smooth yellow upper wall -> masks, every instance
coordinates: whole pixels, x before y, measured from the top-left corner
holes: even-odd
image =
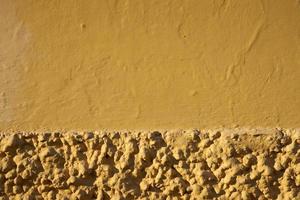
[[[0,130],[75,129],[142,129],[165,128],[199,128],[243,126],[254,127],[300,127],[300,2],[296,0],[117,0],[51,0],[47,1],[31,0],[0,0]]]

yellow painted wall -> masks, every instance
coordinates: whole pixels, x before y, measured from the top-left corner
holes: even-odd
[[[300,127],[300,4],[298,0],[145,0],[0,0],[0,130],[73,129],[127,129],[214,127],[225,126],[272,127],[276,126],[289,127]]]

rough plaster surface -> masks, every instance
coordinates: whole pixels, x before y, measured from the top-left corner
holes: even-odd
[[[12,133],[0,134],[0,200],[15,199],[201,199],[300,199],[300,141],[299,130],[291,129],[300,127],[300,0],[245,0],[241,1],[223,0],[92,0],[54,0],[48,1],[26,0],[0,0],[0,131]],[[156,129],[238,127],[284,127],[290,129],[280,130],[225,129],[202,131],[118,132],[84,133],[83,130]],[[77,130],[80,132],[39,132],[42,130]]]
[[[299,113],[300,107],[300,4],[298,0],[244,0],[240,1],[226,0],[102,0],[54,0],[48,1],[26,0],[0,0],[0,130],[14,130],[29,131],[41,129],[49,130],[120,129],[191,128],[195,127],[206,128],[237,125],[255,127],[276,127],[295,128],[300,127]]]
[[[84,200],[93,199],[168,199],[239,199],[244,200],[257,199],[261,200],[268,199],[300,199],[300,130],[265,130],[250,130],[232,129],[230,130],[209,130],[205,131],[189,130],[185,131],[123,132],[55,133],[27,133],[1,134],[0,141],[0,200],[17,199],[47,199],[51,200],[58,199]]]

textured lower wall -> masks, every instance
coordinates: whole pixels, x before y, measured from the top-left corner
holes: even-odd
[[[178,131],[145,132],[75,133],[17,133],[1,135],[0,166],[0,199],[161,199],[300,199],[300,130],[236,130],[216,130],[200,131],[196,130]]]

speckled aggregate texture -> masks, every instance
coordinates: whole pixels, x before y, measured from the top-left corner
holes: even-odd
[[[76,132],[62,133],[58,132],[48,133],[12,133],[2,134],[0,138],[0,200],[15,199],[76,199],[80,200],[97,199],[220,199],[260,199],[300,199],[300,130],[268,130],[264,129],[260,130],[225,129],[223,130],[203,130],[135,132],[90,132],[80,133]]]

